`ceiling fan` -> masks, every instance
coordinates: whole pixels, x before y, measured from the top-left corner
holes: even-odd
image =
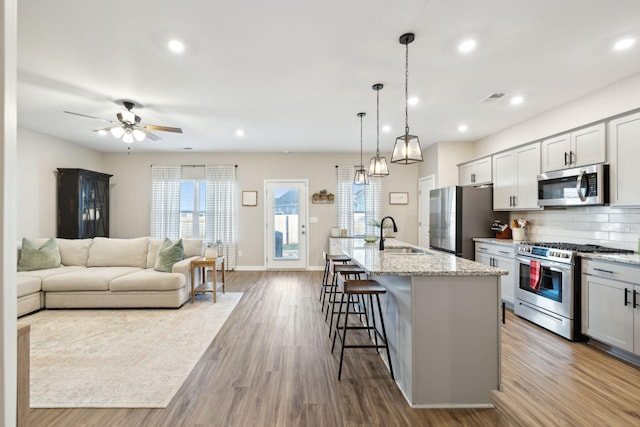
[[[141,141],[148,137],[151,141],[162,139],[149,130],[167,132],[182,133],[182,129],[174,127],[169,127],[165,126],[141,124],[141,118],[131,110],[137,105],[132,101],[125,100],[120,102],[122,102],[124,109],[116,115],[118,121],[115,121],[88,115],[68,111],[64,111],[64,113],[105,121],[116,125],[93,131],[102,134],[106,134],[107,132],[126,143],[130,144],[136,141]]]

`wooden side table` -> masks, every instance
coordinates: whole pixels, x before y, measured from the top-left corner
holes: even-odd
[[[211,292],[213,295],[213,302],[217,303],[217,288],[218,284],[217,275],[217,268],[221,267],[221,280],[222,290],[225,294],[225,256],[221,256],[214,259],[200,258],[191,262],[191,303],[194,303],[196,293],[200,293]],[[206,273],[207,268],[212,268],[212,289],[207,289]],[[195,270],[197,267],[200,271],[200,281],[197,287],[195,284]]]

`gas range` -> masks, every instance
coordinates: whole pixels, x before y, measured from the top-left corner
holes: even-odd
[[[634,252],[628,250],[608,247],[591,244],[578,244],[562,242],[527,242],[519,245],[516,252],[521,255],[568,264],[572,264],[578,253],[629,253]]]

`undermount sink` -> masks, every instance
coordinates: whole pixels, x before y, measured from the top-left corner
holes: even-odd
[[[426,251],[416,248],[408,247],[388,247],[384,249],[384,252],[388,254],[413,255],[428,254],[424,252]]]

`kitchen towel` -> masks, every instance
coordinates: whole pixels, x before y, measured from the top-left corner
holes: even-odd
[[[537,291],[539,288],[540,284],[541,266],[539,261],[535,260],[530,260],[530,280],[529,287]]]

